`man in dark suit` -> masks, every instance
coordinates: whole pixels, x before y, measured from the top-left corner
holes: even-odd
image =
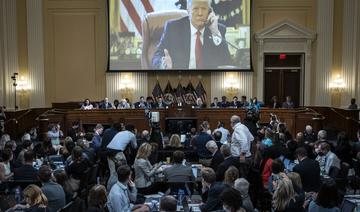
[[[166,108],[168,105],[164,102],[162,97],[158,97],[157,100],[157,101],[154,105],[154,107],[158,109],[159,108]]]
[[[211,140],[206,143],[206,148],[212,153],[212,157],[210,167],[214,170],[216,171],[218,167],[218,165],[224,161],[224,157],[223,156],[220,152],[218,148],[218,146],[216,142],[212,140]]]
[[[204,168],[201,170],[202,182],[203,192],[201,196],[204,203],[204,204],[200,206],[201,211],[214,211],[221,210],[222,208],[222,202],[219,197],[221,193],[227,186],[221,182],[216,182],[216,175],[213,169],[209,168]]]
[[[240,101],[239,103],[238,98],[239,97],[235,96],[234,95],[233,100],[230,104],[230,107],[237,108],[241,107],[240,106]]]
[[[232,64],[231,58],[225,38],[226,28],[222,24],[218,24],[218,18],[211,9],[210,5],[211,1],[207,0],[191,0],[188,5],[189,16],[174,20],[171,20],[166,23],[161,39],[153,56],[152,63],[154,69],[215,69],[219,66]]]
[[[227,97],[226,96],[222,96],[222,99],[221,104],[220,102],[222,108],[226,108],[230,106],[230,103],[227,101]]]
[[[218,97],[214,97],[213,103],[211,103],[210,107],[213,108],[220,108],[221,107],[221,103],[219,102],[218,101]]]
[[[192,173],[192,169],[191,166],[186,166],[182,164],[183,161],[185,156],[184,152],[180,151],[175,151],[173,154],[173,159],[174,163],[171,167],[167,168],[163,171],[164,173],[165,178],[167,182],[180,182],[193,181],[194,179],[194,177]]]
[[[144,96],[141,96],[139,102],[134,103],[134,107],[137,109],[141,109],[139,108],[143,109],[147,107],[147,102],[146,104]]]
[[[107,97],[105,98],[104,99],[101,103],[100,102],[99,109],[112,109],[112,105],[109,101]]]
[[[320,170],[319,163],[316,161],[307,157],[307,151],[305,148],[301,147],[296,150],[296,152],[297,158],[299,162],[299,164],[294,167],[292,171],[299,173],[303,186],[303,190],[306,192],[317,192],[319,188],[320,184]]]
[[[286,99],[286,100],[284,103],[283,101],[282,108],[291,109],[295,107],[294,104],[294,103],[291,98],[291,96],[287,96]]]
[[[24,154],[24,163],[21,167],[14,169],[14,180],[23,180],[36,181],[38,180],[37,175],[38,171],[33,167],[34,155],[32,151],[26,151]]]
[[[227,144],[223,144],[221,147],[220,151],[224,158],[224,161],[218,165],[216,172],[216,181],[220,181],[220,182],[224,180],[224,174],[227,169],[231,166],[234,166],[239,169],[241,165],[240,162],[239,158],[232,157],[231,154],[231,150],[229,145]]]

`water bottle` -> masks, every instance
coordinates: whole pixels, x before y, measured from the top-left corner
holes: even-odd
[[[184,194],[184,190],[180,189],[178,191],[178,206],[182,206],[184,197],[185,192]]]
[[[21,200],[21,196],[20,187],[17,187],[15,190],[15,198],[16,204],[20,204]]]

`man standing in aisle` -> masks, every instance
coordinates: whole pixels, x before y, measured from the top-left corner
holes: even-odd
[[[230,120],[231,126],[234,130],[232,135],[231,142],[231,153],[233,157],[240,157],[240,159],[246,159],[247,161],[251,160],[251,143],[254,139],[253,135],[252,135],[247,127],[241,123],[241,120],[239,116],[235,115],[233,115]]]

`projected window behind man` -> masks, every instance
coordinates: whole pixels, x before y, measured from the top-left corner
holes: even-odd
[[[164,1],[154,0],[109,0],[109,70],[119,71],[138,70],[160,70],[164,69],[171,70],[206,70],[227,69],[250,70],[250,0],[229,0],[225,1],[215,0],[168,0]],[[184,11],[183,8],[189,8],[180,16],[164,18],[174,11]],[[142,21],[147,24],[141,26]],[[149,26],[149,30],[143,31]]]

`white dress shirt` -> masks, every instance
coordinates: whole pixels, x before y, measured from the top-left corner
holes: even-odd
[[[135,135],[131,132],[126,130],[124,131],[122,131],[118,132],[107,146],[107,148],[117,150],[124,151],[129,143],[131,143],[132,147],[135,149],[137,148],[137,144]]]
[[[245,153],[245,157],[250,157],[251,155],[250,149],[251,147],[251,143],[254,139],[248,128],[244,125],[240,123],[237,123],[233,128],[234,130],[231,141],[231,153],[233,157],[238,157],[242,154],[240,153]]]
[[[191,37],[190,50],[189,69],[196,69],[196,61],[195,52],[196,40],[197,36],[196,34],[198,30],[191,24],[191,21],[190,23],[190,28]],[[212,36],[213,41],[216,46],[220,45],[220,44],[222,40],[221,36],[217,35],[216,36]],[[201,28],[203,29],[199,30],[201,32],[200,39],[200,40],[203,46],[204,42],[204,34],[205,28]]]
[[[217,131],[220,131],[222,134],[220,141],[222,144],[226,144],[228,141],[229,135],[229,131],[223,127],[220,127],[216,129],[215,128],[214,133]]]

